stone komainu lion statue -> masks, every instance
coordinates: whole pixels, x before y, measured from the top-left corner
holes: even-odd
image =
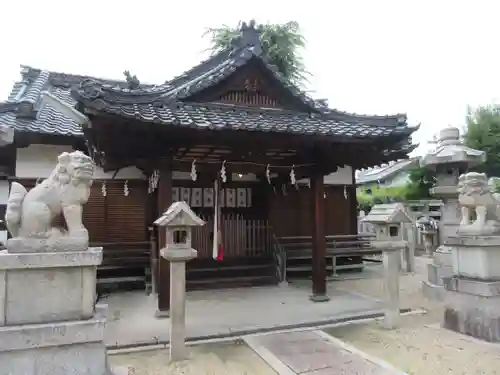
[[[79,151],[75,151],[70,153],[66,152],[59,156],[57,165],[48,178],[43,181],[28,192],[21,184],[13,182],[6,209],[5,221],[7,228],[13,237],[7,241],[7,248],[9,252],[75,251],[87,249],[89,240],[87,231],[82,222],[82,207],[88,200],[92,183],[95,166],[91,158]],[[53,227],[52,223],[55,217],[62,213],[63,214],[68,230]]]
[[[493,188],[485,173],[470,172],[459,176],[458,192],[459,194],[458,198],[461,209],[462,218],[459,229],[459,233],[477,235],[487,235],[500,233],[500,194],[493,193]],[[475,218],[473,218],[472,210],[474,210]]]

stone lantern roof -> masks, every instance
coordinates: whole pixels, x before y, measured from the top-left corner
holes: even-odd
[[[394,203],[392,204],[380,204],[374,205],[372,209],[369,214],[362,219],[363,223],[364,222],[375,224],[388,224],[405,223],[409,223],[413,222],[407,213],[402,203]]]
[[[420,161],[421,166],[437,167],[438,165],[455,164],[461,164],[465,166],[465,169],[482,164],[486,161],[486,155],[484,151],[476,150],[465,146],[460,139],[459,129],[455,127],[448,127],[440,131],[436,149],[425,155]]]
[[[202,226],[206,223],[194,213],[186,202],[182,201],[178,201],[173,203],[154,223],[155,225],[162,226],[172,227],[185,226]]]

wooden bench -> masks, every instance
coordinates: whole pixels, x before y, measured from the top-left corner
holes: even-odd
[[[327,263],[326,268],[334,277],[338,270],[349,270],[362,268],[362,264],[354,262],[351,264],[338,265],[337,258],[359,258],[362,260],[364,256],[379,254],[382,252],[376,249],[371,246],[371,242],[374,238],[374,235],[368,234],[358,235],[333,235],[325,236],[326,246],[326,253]],[[296,272],[312,270],[312,265],[309,260],[312,259],[312,236],[295,236],[293,237],[281,237],[277,239],[283,249],[286,256],[286,265],[285,267],[287,271]],[[293,261],[294,265],[290,265]]]
[[[98,277],[98,285],[109,286],[117,286],[120,284],[135,282],[143,282],[146,291],[150,291],[152,282],[151,271],[151,244],[147,241],[142,242],[110,243],[92,243],[91,246],[103,248],[103,262],[98,268],[98,274],[107,276]]]

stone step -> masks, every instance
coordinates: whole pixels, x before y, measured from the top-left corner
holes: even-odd
[[[244,341],[258,354],[280,375],[295,375],[338,374],[353,375],[357,374],[398,375],[405,375],[405,373],[378,359],[373,358],[337,339],[332,337],[321,331],[296,331],[252,336],[245,336]]]

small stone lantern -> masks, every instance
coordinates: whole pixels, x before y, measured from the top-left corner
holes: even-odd
[[[436,246],[434,245],[436,238],[438,230],[438,225],[437,221],[430,217],[426,216],[423,216],[416,221],[416,226],[419,230],[422,236],[424,247],[427,255],[432,256]]]
[[[405,256],[408,270],[413,268],[414,253],[412,255],[407,243],[404,239],[402,230],[405,223],[412,223],[411,219],[406,212],[403,205],[399,203],[394,204],[385,204],[375,205],[367,216],[364,217],[362,221],[373,225],[376,233],[376,241],[371,242],[373,247],[381,249],[383,253],[384,273],[385,301],[384,324],[385,328],[392,329],[397,325],[399,317],[399,274],[401,262],[401,252],[407,252]]]
[[[194,213],[186,202],[174,202],[163,215],[154,222],[154,224],[162,227],[166,227],[166,247],[160,250],[161,256],[170,262],[170,355],[171,361],[178,361],[188,358],[185,342],[185,314],[186,292],[186,262],[197,257],[197,251],[191,247],[192,227],[202,226],[206,223]]]
[[[364,222],[371,223],[374,227],[376,235],[376,239],[379,241],[404,241],[403,230],[403,224],[413,222],[406,212],[404,206],[400,203],[394,203],[392,204],[384,204],[374,205],[370,213],[361,220]]]

